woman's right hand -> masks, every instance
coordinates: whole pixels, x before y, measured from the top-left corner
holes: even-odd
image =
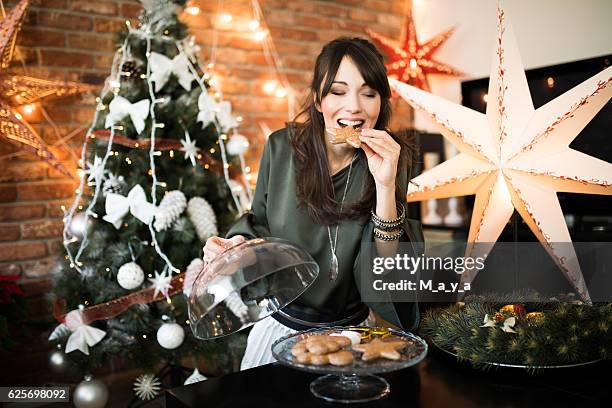
[[[207,239],[206,243],[203,249],[204,254],[203,258],[206,270],[204,278],[204,282],[209,282],[215,277],[214,272],[207,267],[210,262],[216,257],[223,252],[247,240],[243,235],[237,235],[229,239],[222,238],[217,236],[213,236]]]
[[[203,249],[204,254],[203,257],[204,261],[208,263],[213,260],[216,256],[229,249],[246,241],[245,237],[241,235],[236,235],[229,239],[222,238],[218,236],[213,236],[208,239]]]

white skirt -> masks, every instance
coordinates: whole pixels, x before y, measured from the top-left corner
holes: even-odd
[[[276,361],[272,354],[271,349],[272,344],[281,337],[291,334],[296,333],[296,331],[280,323],[272,317],[268,317],[254,324],[248,336],[246,349],[241,364],[241,370],[244,370],[262,365],[268,364]],[[372,326],[374,323],[374,319],[371,312],[366,320],[360,324],[363,326]]]

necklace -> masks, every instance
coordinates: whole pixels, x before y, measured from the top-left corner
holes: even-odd
[[[336,225],[335,236],[332,242],[331,228],[328,225],[327,227],[331,250],[331,258],[329,276],[330,281],[334,281],[337,279],[339,267],[338,266],[338,260],[336,254],[337,242],[339,227],[339,223]],[[351,160],[348,173],[343,195],[340,207],[340,212],[342,212],[343,205],[346,196],[351,174],[353,162],[356,156],[356,153]],[[332,182],[332,188],[333,186],[333,180]]]

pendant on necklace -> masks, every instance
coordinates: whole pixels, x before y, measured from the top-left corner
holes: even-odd
[[[337,279],[338,275],[338,261],[336,256],[335,253],[332,253],[332,257],[330,266],[329,277],[331,281],[335,281]]]

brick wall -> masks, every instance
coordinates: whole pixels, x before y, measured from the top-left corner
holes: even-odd
[[[48,309],[49,303],[42,297],[50,288],[48,273],[62,251],[61,235],[63,227],[61,206],[70,203],[76,189],[76,181],[19,152],[5,141],[0,140],[0,275],[22,275],[21,283],[29,296],[33,315]],[[126,18],[135,18],[141,8],[136,0],[109,1],[57,0],[32,0],[17,41],[17,47],[12,65],[7,71],[42,78],[78,81],[93,84],[102,84],[109,71],[114,53],[115,32],[125,23]],[[52,151],[74,175],[85,129],[92,117],[95,94],[88,94],[45,102],[42,106],[54,124],[46,120],[40,105],[30,114],[20,112],[51,148]],[[4,1],[5,8],[12,8],[18,1]],[[75,137],[63,141],[71,132]]]
[[[32,0],[28,15],[18,40],[18,53],[11,68],[13,72],[26,73],[34,76],[101,84],[109,72],[115,48],[115,34],[128,19],[136,18],[140,9],[138,2],[130,0]],[[45,276],[61,252],[62,213],[60,205],[70,203],[77,182],[24,155],[10,156],[16,149],[0,141],[0,274],[21,274],[24,285],[31,295],[42,295],[50,288]],[[401,30],[405,0],[347,0],[325,1],[299,0],[260,0],[262,10],[292,87],[302,92],[309,83],[315,58],[324,43],[340,35],[365,36],[363,29],[370,27],[385,35],[398,38]],[[262,45],[237,30],[231,23],[219,30],[217,61],[214,72],[224,97],[232,101],[235,114],[244,118],[240,131],[252,141],[247,161],[255,170],[264,140],[257,124],[262,120],[273,130],[282,126],[287,117],[287,100],[267,95],[262,91],[262,84],[273,76],[262,52]],[[57,127],[50,126],[39,107],[31,115],[24,115],[69,169],[74,170],[85,127],[93,116],[94,94],[47,102],[43,105]],[[183,15],[202,50],[202,58],[206,62],[211,52],[213,20],[219,11],[217,1],[195,0],[191,4],[200,7],[199,15]],[[250,0],[224,1],[224,12],[232,13],[237,20],[251,18]],[[411,112],[405,105],[396,103],[396,124],[410,124]],[[76,134],[65,146],[58,142],[72,131]],[[5,2],[5,6],[12,7],[16,2]]]

